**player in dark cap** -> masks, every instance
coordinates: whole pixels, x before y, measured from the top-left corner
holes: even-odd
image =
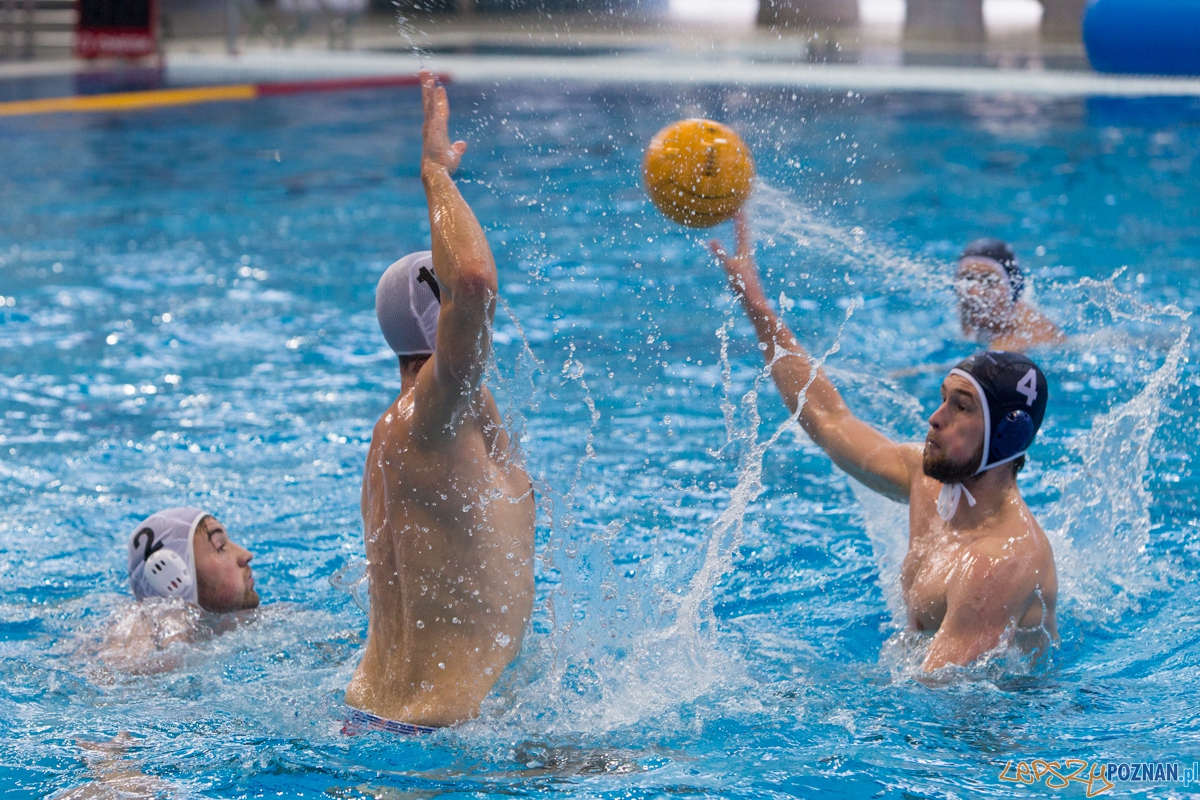
[[[745,217],[738,219],[738,252],[730,257],[716,241],[711,244],[755,328],[775,382],[787,406],[794,412],[804,400],[798,420],[808,434],[843,470],[872,489],[909,506],[910,540],[900,577],[911,629],[934,632],[923,665],[925,671],[968,663],[999,646],[1009,630],[1019,646],[1044,648],[1057,638],[1055,612],[1057,581],[1051,545],[1019,493],[1016,478],[1045,414],[1048,392],[1045,376],[1035,364],[1020,353],[988,351],[966,359],[951,370],[941,385],[941,403],[930,419],[924,444],[894,442],[853,414],[823,370],[814,369],[812,360],[768,303],[755,264]]]
[[[964,334],[987,345],[992,349],[1022,352],[1032,347],[1062,342],[1065,338],[1057,326],[1023,299],[1024,277],[1016,254],[1006,242],[995,238],[981,238],[968,245],[959,258],[956,279],[960,316]]]

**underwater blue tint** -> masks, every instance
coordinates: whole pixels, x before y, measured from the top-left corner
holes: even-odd
[[[1200,129],[1170,101],[1130,116],[1080,100],[916,94],[867,96],[778,91],[536,84],[450,86],[454,133],[470,143],[458,182],[490,234],[501,279],[491,384],[521,441],[540,492],[537,612],[524,648],[474,722],[424,738],[342,737],[340,698],[363,644],[359,480],[372,425],[399,388],[397,368],[374,322],[373,285],[390,261],[429,242],[417,167],[421,119],[415,90],[355,92],[107,115],[27,117],[0,122],[0,414],[0,783],[11,797],[42,797],[92,779],[79,741],[132,733],[127,761],[177,794],[209,797],[446,795],[951,797],[1047,795],[997,779],[1009,759],[1193,760],[1200,748],[1193,680],[1200,662],[1195,505],[1195,350],[1188,317],[1200,295]],[[906,537],[906,511],[851,484],[787,419],[751,335],[699,233],[670,225],[650,207],[639,185],[641,148],[663,124],[697,114],[734,124],[755,152],[762,180],[751,206],[769,293],[860,415],[898,437],[920,439],[947,366],[974,350],[959,334],[951,281],[956,253],[979,235],[1006,237],[1019,254],[1040,307],[1072,336],[1069,345],[1035,354],[1050,382],[1050,407],[1020,484],[1056,548],[1062,645],[1036,665],[1004,650],[931,686],[917,679],[924,641],[905,633],[895,580]],[[130,611],[122,542],[150,510],[182,503],[211,509],[252,552],[262,609],[171,653],[175,668],[147,676],[112,671],[94,657],[104,630]]]

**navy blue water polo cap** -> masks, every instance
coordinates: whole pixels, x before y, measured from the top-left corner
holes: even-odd
[[[1046,378],[1038,366],[1023,354],[1001,351],[988,351],[963,359],[949,373],[967,379],[975,389],[982,405],[985,423],[983,453],[977,474],[1025,455],[1043,421],[1048,398],[1048,388]]]
[[[1023,272],[1020,266],[1017,256],[1009,244],[997,238],[981,238],[970,243],[960,255],[959,260],[970,257],[981,257],[990,259],[998,263],[1003,269],[1008,279],[1012,297],[1014,303],[1018,300],[1023,290],[1024,282]]]

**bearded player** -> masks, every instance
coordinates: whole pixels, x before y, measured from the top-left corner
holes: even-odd
[[[924,445],[894,442],[852,414],[823,370],[813,368],[812,360],[767,301],[753,255],[747,219],[741,214],[737,219],[737,254],[730,257],[717,241],[710,243],[756,331],[777,388],[792,413],[804,402],[798,418],[805,431],[843,470],[873,490],[909,506],[910,544],[899,575],[910,628],[934,633],[922,668],[928,672],[951,664],[964,665],[997,647],[1010,630],[1016,639],[1057,638],[1055,611],[1057,584],[1053,554],[1047,538],[1021,496],[1015,479],[1045,414],[1048,384],[1040,369],[1022,354],[990,350],[960,362],[941,383],[941,403],[931,417]]]

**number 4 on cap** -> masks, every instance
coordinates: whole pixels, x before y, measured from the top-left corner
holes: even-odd
[[[1030,369],[1018,383],[1016,387],[1016,391],[1026,397],[1027,402],[1027,406],[1032,406],[1037,397],[1036,380],[1036,370]]]

